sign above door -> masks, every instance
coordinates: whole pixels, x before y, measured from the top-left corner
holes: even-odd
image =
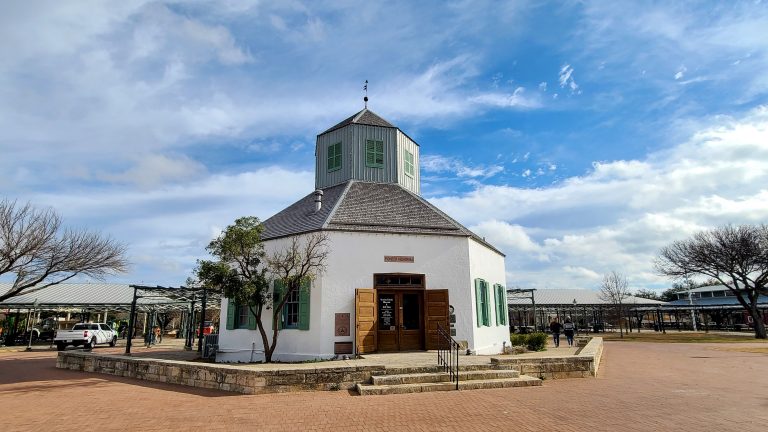
[[[384,262],[390,262],[409,263],[414,263],[414,256],[384,256]]]

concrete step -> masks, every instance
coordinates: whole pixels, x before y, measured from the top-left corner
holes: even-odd
[[[419,373],[440,373],[444,371],[443,367],[434,365],[430,366],[398,367],[387,367],[385,373],[388,375],[414,374]],[[489,364],[474,364],[465,365],[463,364],[459,366],[459,371],[477,371],[500,370],[515,370],[515,364]]]
[[[378,395],[399,394],[436,391],[449,391],[455,389],[455,383],[449,382],[430,382],[426,383],[416,383],[385,385],[363,384],[357,384],[356,389],[360,395]],[[543,383],[540,379],[523,375],[515,378],[482,379],[463,381],[459,380],[459,390],[465,390],[518,387],[539,386]]]
[[[393,374],[374,376],[371,377],[371,383],[375,385],[383,385],[406,384],[425,383],[446,382],[450,381],[450,374],[443,372],[438,372],[434,373],[421,373]],[[502,370],[491,370],[459,371],[459,381],[498,379],[503,378],[516,378],[520,376],[519,371],[510,369]]]

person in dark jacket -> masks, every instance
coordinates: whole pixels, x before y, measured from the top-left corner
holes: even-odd
[[[559,339],[560,333],[562,330],[563,326],[559,323],[557,318],[556,318],[551,322],[550,326],[550,330],[552,333],[555,347],[559,347]]]
[[[563,326],[564,333],[566,337],[569,347],[572,347],[574,343],[575,324],[572,322],[570,317],[567,317]]]

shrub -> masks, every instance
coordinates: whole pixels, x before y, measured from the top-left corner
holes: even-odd
[[[542,333],[532,333],[527,335],[527,348],[532,351],[541,351],[545,349],[548,337],[546,333]]]
[[[527,335],[525,334],[511,334],[510,337],[510,341],[512,346],[526,346],[527,344]]]

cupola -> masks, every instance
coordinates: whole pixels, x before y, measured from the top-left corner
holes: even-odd
[[[415,194],[420,195],[419,146],[398,128],[369,109],[365,108],[318,135],[316,142],[316,189],[323,189],[343,183],[349,180],[355,180],[378,183],[398,184]]]

